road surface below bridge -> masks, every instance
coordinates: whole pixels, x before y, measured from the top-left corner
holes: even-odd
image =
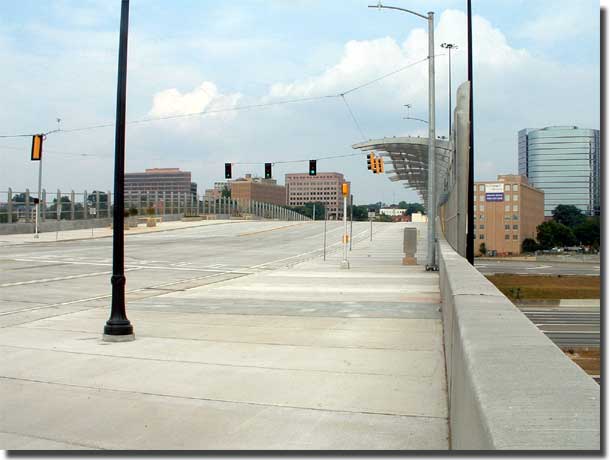
[[[0,381],[4,416],[0,420],[0,447],[10,449],[448,449],[447,402],[438,275],[418,266],[401,266],[403,224],[375,224],[372,244],[367,223],[354,223],[350,270],[340,270],[342,224],[328,222],[328,260],[323,261],[323,222],[235,222],[126,236],[127,311],[137,338],[129,343],[104,343],[100,337],[110,310],[111,238],[0,246]],[[425,230],[420,232],[420,248],[425,248]]]
[[[475,266],[483,275],[504,274],[537,275],[570,275],[593,276],[600,276],[600,264],[560,262],[541,262],[529,261],[487,260],[475,260]]]

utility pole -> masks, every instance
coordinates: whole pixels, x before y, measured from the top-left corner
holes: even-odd
[[[434,38],[434,12],[429,12],[425,15],[407,9],[390,6],[383,6],[380,0],[377,5],[369,5],[369,8],[388,9],[402,11],[419,17],[427,21],[428,25],[429,54],[428,58],[429,64],[429,118],[428,122],[429,128],[428,151],[428,175],[427,192],[428,222],[427,233],[428,241],[426,271],[434,271],[438,269],[436,262],[436,217],[437,211],[436,207],[437,203],[436,196],[436,178],[437,174],[436,165],[436,141],[435,118],[435,61]]]
[[[327,230],[327,225],[328,215],[328,211],[329,210],[325,209],[324,232],[324,236],[323,241],[324,241],[323,246],[324,250],[323,255],[323,260],[326,261],[326,250]]]
[[[473,72],[473,51],[472,28],[472,13],[471,0],[467,0],[468,58],[468,79],[470,84],[469,93],[469,160],[468,183],[468,194],[467,217],[468,215],[466,254],[469,264],[474,265],[474,167],[474,100],[473,95],[474,91]]]
[[[350,242],[349,249],[351,252],[352,248],[353,230],[353,195],[350,195]]]
[[[125,288],[126,280],[124,274],[124,175],[125,153],[125,123],[126,101],[128,33],[129,11],[129,0],[121,0],[121,14],[118,68],[117,101],[115,135],[115,159],[114,192],[113,241],[113,274],[111,278],[112,292],[111,314],[104,328],[104,341],[130,341],[135,339],[133,328],[126,315],[125,300]]]
[[[342,187],[343,201],[343,221],[344,225],[343,244],[343,259],[341,263],[341,268],[346,269],[350,269],[348,258],[348,248],[347,244],[349,239],[347,221],[347,201],[349,193],[349,187],[347,183],[343,183]]]
[[[42,204],[42,191],[41,187],[42,179],[42,161],[43,156],[41,151],[40,159],[39,164],[38,187],[38,201],[36,205],[35,233],[34,238],[39,238],[40,212],[40,208]]]

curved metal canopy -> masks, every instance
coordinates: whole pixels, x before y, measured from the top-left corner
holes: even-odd
[[[428,192],[427,188],[428,180],[428,138],[416,137],[392,137],[363,142],[352,145],[354,149],[374,151],[379,156],[391,159],[393,169],[386,169],[386,174],[390,175],[389,179],[394,182],[403,180],[406,188],[415,190],[423,201],[426,207],[428,203]],[[436,148],[437,170],[438,171],[437,184],[443,183],[439,179],[445,176],[449,164],[450,142],[445,139],[436,139]]]

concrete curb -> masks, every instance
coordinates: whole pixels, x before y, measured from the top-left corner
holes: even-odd
[[[452,450],[563,450],[600,451],[600,386],[569,359],[494,286],[463,258],[456,253],[445,240],[440,239],[438,252],[449,400],[449,413]]]

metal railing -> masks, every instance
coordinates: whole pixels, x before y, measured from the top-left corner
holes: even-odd
[[[252,200],[236,200],[229,197],[213,198],[189,193],[167,192],[130,192],[125,195],[125,211],[132,216],[182,215],[186,217],[205,216],[212,218],[258,218],[294,221],[303,221],[311,219],[284,206]],[[113,204],[111,192],[96,191],[79,193],[72,191],[66,193],[59,190],[52,192],[43,189],[40,198],[40,222],[51,220],[80,220],[113,217]],[[32,194],[29,189],[22,191],[14,191],[10,188],[5,191],[0,191],[0,224],[23,223],[31,223],[35,221],[36,207],[33,199],[38,197],[36,193]]]

